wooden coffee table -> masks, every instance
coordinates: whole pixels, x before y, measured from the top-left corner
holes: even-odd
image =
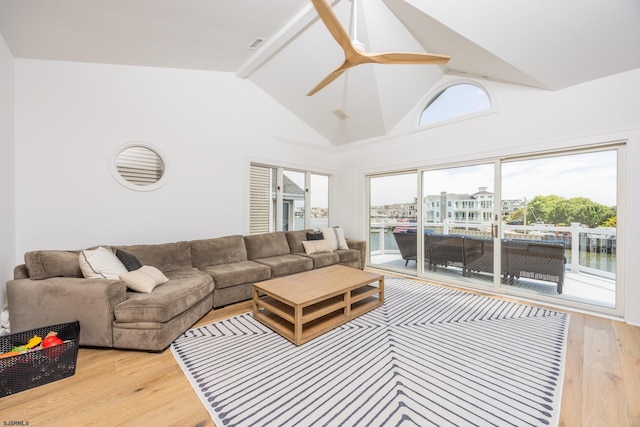
[[[384,300],[384,276],[354,268],[337,265],[268,280],[253,285],[253,316],[260,321],[295,344],[300,345],[383,304]]]

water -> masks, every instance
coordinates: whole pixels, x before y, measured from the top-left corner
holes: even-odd
[[[593,252],[589,252],[582,250],[579,253],[579,265],[607,272],[612,273],[616,273],[616,254]],[[565,254],[568,263],[571,262],[572,250],[566,250]]]
[[[328,217],[311,217],[310,220],[310,228],[316,230],[323,227],[328,227]],[[304,224],[304,218],[295,218],[294,223],[294,230],[301,230],[305,229]]]

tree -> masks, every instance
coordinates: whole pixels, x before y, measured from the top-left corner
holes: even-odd
[[[562,222],[556,221],[557,219],[567,217],[561,210],[554,213],[555,208],[559,206],[562,201],[566,199],[556,195],[541,196],[539,195],[533,198],[529,203],[527,209],[528,209],[527,222],[529,224],[533,222],[542,222],[554,224]],[[533,217],[533,221],[531,220],[531,216]]]
[[[545,196],[539,195],[533,198],[528,205],[527,223],[538,222],[543,222],[551,224],[569,224],[573,222],[581,223],[593,228],[598,226],[602,226],[616,216],[615,208],[596,203],[589,199],[584,197],[577,197],[568,199],[555,195],[549,195]]]
[[[616,228],[617,226],[617,215],[614,215],[606,220],[602,225],[603,227],[612,228]]]

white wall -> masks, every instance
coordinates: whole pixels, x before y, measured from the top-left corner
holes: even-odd
[[[635,258],[640,237],[640,224],[632,213],[640,211],[640,194],[635,183],[640,181],[640,69],[554,92],[477,80],[488,90],[498,107],[497,112],[467,120],[420,131],[415,128],[421,109],[419,105],[401,125],[405,128],[395,130],[398,135],[369,141],[363,141],[341,147],[336,182],[341,191],[337,194],[339,210],[337,222],[343,224],[350,234],[364,237],[365,224],[364,197],[365,174],[500,156],[619,140],[628,140],[626,182],[626,230],[619,242],[624,245],[626,257],[626,272],[618,272],[618,277],[624,280],[625,289],[626,321],[640,326],[640,265]]]
[[[21,262],[25,251],[40,249],[76,249],[99,244],[158,243],[248,233],[248,166],[251,159],[313,170],[333,172],[335,165],[333,146],[249,82],[229,73],[16,59],[16,244],[14,261]],[[132,140],[154,144],[168,156],[170,171],[168,183],[156,191],[140,192],[129,190],[115,181],[109,170],[109,159],[119,146]]]
[[[0,37],[0,201],[0,259],[0,312],[4,309],[5,301],[5,282],[13,277],[13,273],[15,250],[15,234],[14,187],[15,183],[14,172],[14,60],[1,34]]]

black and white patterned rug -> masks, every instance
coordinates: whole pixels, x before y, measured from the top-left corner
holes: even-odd
[[[298,347],[257,321],[248,313],[187,331],[172,344],[171,350],[217,426],[448,426],[553,426],[558,424],[560,409],[569,314],[524,305],[398,278],[385,277],[385,305]]]

